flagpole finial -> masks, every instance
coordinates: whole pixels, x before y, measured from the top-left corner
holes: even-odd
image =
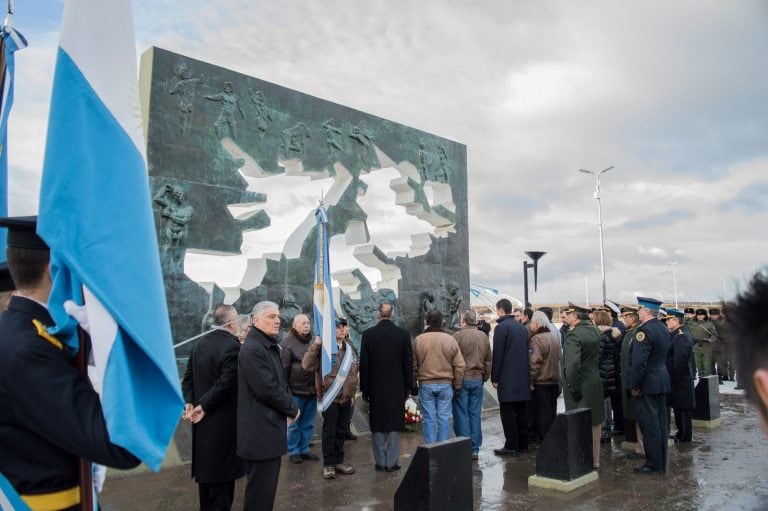
[[[7,14],[4,21],[4,26],[9,28],[12,24],[12,19],[14,8],[13,4],[13,0],[8,0],[7,5]]]

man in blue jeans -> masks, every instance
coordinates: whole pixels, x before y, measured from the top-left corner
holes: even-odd
[[[476,312],[469,310],[463,313],[461,317],[461,329],[453,334],[458,344],[465,362],[464,376],[460,394],[453,399],[453,425],[456,436],[462,436],[471,438],[472,444],[472,456],[476,461],[482,442],[481,416],[483,397],[483,383],[490,378],[492,357],[489,339],[485,333],[477,328]]]
[[[450,435],[451,402],[455,394],[460,395],[465,363],[457,342],[454,338],[443,330],[443,317],[441,312],[435,310],[428,313],[426,318],[427,326],[425,332],[415,338],[413,345],[414,380],[418,382],[420,400],[424,422],[423,436],[426,444],[448,439]]]

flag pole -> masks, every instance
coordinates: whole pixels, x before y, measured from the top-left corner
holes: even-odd
[[[81,511],[93,511],[93,491],[92,468],[91,461],[84,458],[79,458],[79,475],[80,507]],[[90,336],[82,328],[78,326],[78,331],[79,349],[75,360],[76,366],[87,380],[88,378],[88,347],[90,344]]]

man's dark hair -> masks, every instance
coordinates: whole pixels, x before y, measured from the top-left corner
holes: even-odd
[[[237,312],[236,308],[232,305],[227,305],[224,304],[217,306],[214,312],[213,319],[213,324],[217,326],[223,326],[229,323],[237,317]]]
[[[512,311],[512,306],[511,301],[505,298],[501,298],[496,304],[496,308],[498,309],[502,309],[505,314],[510,314]]]
[[[443,324],[443,317],[442,313],[438,310],[429,311],[426,317],[426,322],[428,327],[437,328],[442,328]]]
[[[540,307],[538,310],[543,312],[546,315],[550,322],[552,321],[553,317],[553,309],[550,307]]]
[[[378,315],[380,319],[391,319],[393,316],[393,309],[392,305],[387,302],[384,302],[378,305]]]
[[[527,317],[530,320],[532,317],[534,312],[532,308],[525,308],[523,311],[523,315]]]
[[[768,411],[757,393],[753,376],[756,370],[763,368],[768,369],[768,318],[766,314],[768,307],[768,275],[759,272],[752,279],[747,289],[736,297],[735,301],[726,305],[725,310],[726,326],[725,335],[735,351],[736,372],[740,375],[739,381],[745,388],[746,395],[758,409],[764,417],[768,419]]]
[[[36,287],[40,282],[47,270],[47,267],[50,261],[50,252],[44,250],[40,250],[12,247],[7,247],[7,254],[8,264],[11,277],[17,289],[27,289]]]
[[[576,311],[575,313],[578,319],[582,321],[586,320],[590,320],[589,312]]]

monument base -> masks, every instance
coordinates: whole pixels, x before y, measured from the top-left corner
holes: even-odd
[[[713,429],[719,427],[723,420],[722,416],[711,420],[692,420],[692,426],[695,428],[709,429]]]
[[[566,481],[534,475],[529,476],[528,481],[528,486],[564,492],[569,492],[598,480],[598,471],[593,471],[570,481]]]

